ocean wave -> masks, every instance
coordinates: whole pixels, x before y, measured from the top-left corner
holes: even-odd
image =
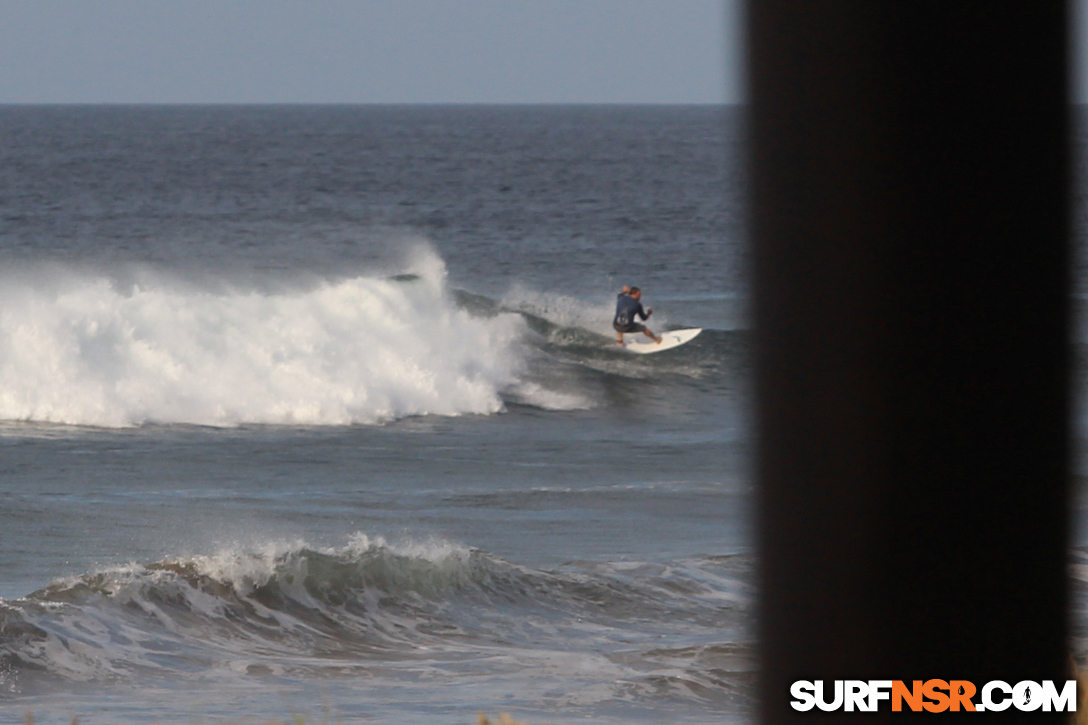
[[[600,404],[599,381],[583,379],[578,370],[636,379],[672,374],[701,379],[721,371],[725,360],[744,357],[735,351],[735,334],[709,330],[683,349],[658,356],[631,356],[614,347],[608,307],[517,286],[500,301],[448,287],[444,261],[424,245],[404,259],[399,272],[269,284],[250,282],[239,286],[201,274],[185,278],[133,268],[111,270],[109,274],[88,269],[34,267],[5,270],[0,277],[0,421],[126,428],[146,424],[187,424],[225,427],[249,424],[296,425],[378,424],[410,416],[494,414],[515,403],[550,410],[583,410]]]
[[[727,376],[733,378],[747,374],[750,331],[746,329],[706,329],[688,345],[661,355],[635,356],[617,348],[611,322],[614,311],[614,299],[592,301],[552,292],[542,292],[522,284],[515,284],[501,299],[495,300],[461,290],[454,291],[458,302],[474,314],[485,316],[513,313],[521,315],[527,326],[536,336],[535,344],[551,361],[615,377],[640,380],[672,375],[695,379]],[[547,371],[534,370],[538,379],[545,381],[549,393],[578,387],[552,367]],[[673,324],[663,313],[657,313],[647,324],[657,332],[691,326]],[[576,392],[572,397],[555,396],[555,406],[561,409],[581,406],[571,402],[579,396]],[[582,391],[581,398],[592,398]]]
[[[657,663],[666,670],[685,659],[684,668],[721,668],[720,658],[686,655],[689,640],[719,635],[723,629],[741,629],[751,608],[751,591],[736,560],[706,557],[668,564],[626,562],[573,564],[550,572],[520,566],[481,551],[442,540],[392,542],[357,534],[343,547],[321,549],[294,542],[112,568],[56,582],[22,599],[0,602],[0,691],[19,692],[40,678],[74,682],[144,681],[153,678],[341,673],[376,667],[417,666],[467,659],[546,656],[547,652],[584,649],[630,659],[632,643],[645,639],[643,661],[630,674],[641,672]],[[663,656],[662,644],[682,641],[677,655]],[[714,672],[690,675],[711,682]]]
[[[613,338],[615,333],[611,325],[616,303],[614,299],[592,302],[561,294],[539,291],[522,284],[515,284],[503,297],[500,303],[503,309],[521,312],[548,321],[555,330],[581,330],[602,336]],[[667,323],[659,313],[653,321],[662,324]]]
[[[151,423],[180,423],[221,426],[249,423],[290,424],[372,424],[412,415],[492,414],[503,409],[502,390],[517,383],[522,362],[519,341],[526,328],[521,318],[509,313],[482,318],[458,307],[447,293],[443,261],[431,251],[422,251],[401,275],[322,280],[302,290],[212,289],[145,274],[120,284],[116,278],[90,271],[35,268],[5,272],[0,297],[0,420],[120,427]]]

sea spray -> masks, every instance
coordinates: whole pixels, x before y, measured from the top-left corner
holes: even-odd
[[[363,276],[318,282],[303,290],[211,289],[151,277],[123,285],[101,274],[77,270],[7,274],[0,297],[0,419],[115,427],[151,422],[230,426],[246,423],[323,425],[382,422],[411,415],[491,414],[503,409],[501,390],[517,382],[521,364],[518,342],[525,328],[521,317],[509,313],[483,319],[458,308],[446,292],[444,266],[437,255],[421,253],[411,273],[392,277]]]

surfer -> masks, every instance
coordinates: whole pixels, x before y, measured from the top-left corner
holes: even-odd
[[[660,345],[662,339],[643,325],[636,321],[636,317],[646,321],[653,312],[652,308],[644,310],[640,301],[641,297],[641,290],[637,287],[629,287],[625,285],[617,298],[617,305],[613,326],[617,333],[617,344],[623,347],[623,334],[642,332]]]

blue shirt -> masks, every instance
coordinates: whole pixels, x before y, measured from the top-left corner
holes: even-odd
[[[625,326],[629,325],[636,320],[636,315],[643,320],[649,319],[640,302],[629,295],[621,293],[618,297],[617,302],[616,314],[614,320],[614,325]]]

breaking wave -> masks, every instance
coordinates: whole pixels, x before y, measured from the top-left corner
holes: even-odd
[[[18,694],[55,681],[92,683],[261,676],[351,675],[383,668],[432,669],[470,660],[477,667],[509,667],[509,659],[547,658],[572,648],[603,655],[616,669],[619,691],[642,688],[649,697],[672,679],[701,683],[702,697],[729,698],[749,686],[752,652],[745,646],[710,644],[731,629],[730,641],[740,639],[752,606],[746,559],[735,557],[702,557],[665,564],[627,562],[571,565],[550,572],[520,566],[486,553],[441,540],[394,543],[357,533],[344,547],[319,549],[301,542],[117,567],[54,583],[22,599],[0,602],[0,693]]]
[[[455,305],[446,291],[444,262],[427,250],[403,274],[320,281],[303,290],[212,289],[146,274],[122,284],[107,275],[86,271],[31,269],[4,273],[0,290],[0,419],[112,427],[168,422],[231,427],[243,423],[296,424],[377,423],[411,415],[491,414],[503,409],[502,390],[517,383],[521,364],[518,342],[525,326],[516,314],[476,317]]]
[[[268,280],[238,284],[204,275],[170,276],[134,268],[100,272],[86,269],[34,267],[0,272],[0,421],[126,428],[146,424],[186,424],[225,427],[249,424],[290,425],[378,424],[410,416],[494,415],[511,402],[555,411],[596,408],[610,382],[599,377],[717,379],[746,359],[744,333],[708,330],[685,349],[659,356],[631,356],[615,349],[609,304],[538,292],[517,285],[499,301],[448,287],[444,261],[425,245],[397,267],[399,272],[275,283]],[[659,329],[669,329],[666,319],[658,319]]]

